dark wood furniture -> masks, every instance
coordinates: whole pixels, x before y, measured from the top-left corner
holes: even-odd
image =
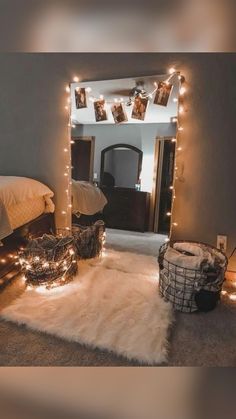
[[[148,230],[150,200],[150,193],[128,188],[113,187],[111,188],[102,186],[101,189],[109,202],[104,209],[103,216],[106,227],[134,231],[144,232]]]
[[[0,291],[16,277],[19,273],[20,269],[19,265],[16,265],[16,261],[15,257],[20,249],[26,246],[28,238],[39,237],[45,233],[49,233],[55,231],[54,214],[44,214],[36,219],[31,221],[23,226],[17,229],[9,236],[2,240],[3,246],[0,247]]]

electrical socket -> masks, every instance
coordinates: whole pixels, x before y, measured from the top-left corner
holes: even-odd
[[[217,248],[221,250],[222,252],[226,253],[227,247],[227,236],[225,235],[217,235]]]

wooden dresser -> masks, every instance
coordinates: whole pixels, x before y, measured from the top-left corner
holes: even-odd
[[[109,202],[104,209],[104,219],[106,227],[127,230],[144,232],[148,230],[150,200],[150,193],[128,188],[112,187],[100,187]]]

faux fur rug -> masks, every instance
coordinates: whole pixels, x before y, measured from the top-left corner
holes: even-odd
[[[172,320],[172,313],[171,306],[162,300],[158,291],[158,264],[154,257],[125,252],[119,252],[108,250],[102,259],[97,259],[79,262],[79,272],[73,282],[64,286],[50,290],[40,289],[27,290],[9,306],[1,312],[1,318],[26,325],[30,328],[52,334],[68,340],[112,351],[117,354],[149,364],[158,364],[166,362],[168,329]]]

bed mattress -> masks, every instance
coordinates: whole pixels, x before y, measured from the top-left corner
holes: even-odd
[[[7,212],[10,223],[12,230],[22,226],[30,221],[35,219],[41,215],[45,212],[45,201],[44,197],[39,197],[31,199],[25,202],[20,203],[7,208]]]

